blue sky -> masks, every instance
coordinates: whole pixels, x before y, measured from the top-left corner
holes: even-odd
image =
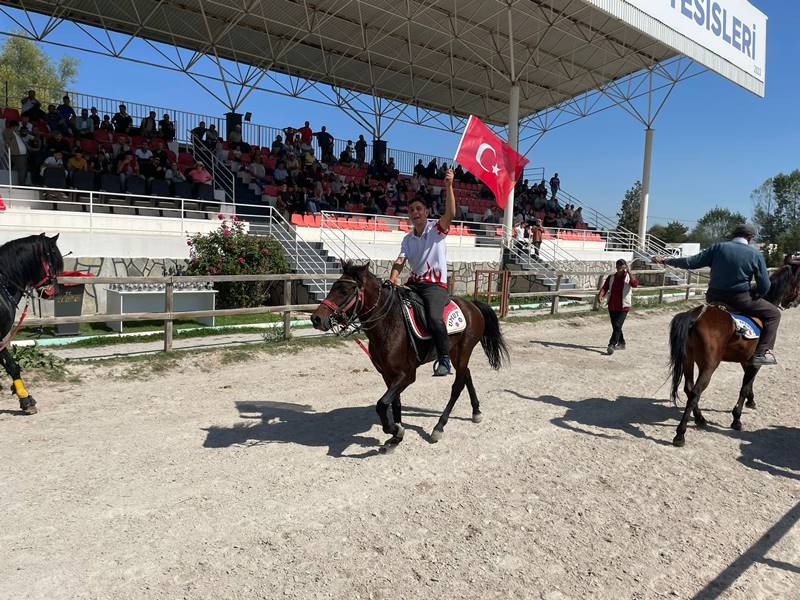
[[[717,204],[751,215],[750,192],[773,174],[800,168],[800,119],[798,113],[800,47],[796,29],[800,19],[800,3],[781,0],[757,0],[752,3],[769,16],[766,99],[761,99],[710,72],[680,83],[655,125],[654,156],[650,203],[651,224],[675,218],[690,223]],[[601,212],[614,216],[625,190],[641,177],[644,136],[643,126],[619,108],[591,116],[548,133],[528,156],[532,165],[543,166],[548,174],[558,170],[564,188]],[[214,114],[222,114],[225,109],[185,75],[86,53],[75,53],[81,62],[75,90],[97,95],[151,103],[175,109]],[[336,137],[347,138],[362,132],[354,121],[335,109],[300,100],[255,92],[242,108],[253,112],[253,122],[282,127],[309,119],[315,127],[324,123]],[[459,136],[423,128],[397,124],[386,137],[391,148],[416,149],[444,156],[453,156]],[[45,45],[46,52],[59,57],[65,50]]]

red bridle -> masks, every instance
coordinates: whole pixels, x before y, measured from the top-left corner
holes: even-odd
[[[31,287],[37,290],[44,287],[43,293],[48,297],[52,297],[55,293],[55,289],[52,283],[54,278],[51,273],[49,263],[45,262],[44,256],[40,257],[44,273],[43,278]]]
[[[358,318],[360,309],[364,305],[365,292],[363,288],[357,281],[348,279],[347,281],[353,283],[355,291],[343,304],[339,305],[326,298],[319,303],[332,311],[332,316],[338,321],[341,330],[337,333],[341,334],[353,325],[354,321]],[[381,293],[378,293],[374,304],[365,313],[370,313],[376,308],[381,297]],[[356,331],[361,328],[360,324],[353,329]]]

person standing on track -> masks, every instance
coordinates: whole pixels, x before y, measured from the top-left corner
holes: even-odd
[[[447,263],[446,236],[455,215],[456,206],[453,188],[454,172],[449,168],[444,179],[446,191],[444,214],[436,221],[428,220],[429,208],[420,194],[409,202],[408,209],[409,219],[413,227],[402,241],[400,254],[393,264],[389,279],[391,285],[397,285],[397,280],[407,260],[410,264],[411,272],[407,285],[421,297],[425,305],[430,332],[436,348],[438,359],[434,366],[434,376],[444,376],[451,373],[451,363],[449,355],[449,340],[443,317],[444,309],[449,300],[447,285]]]
[[[627,262],[623,259],[619,259],[616,263],[616,273],[608,276],[597,296],[597,302],[602,301],[606,296],[608,300],[608,310],[612,326],[612,334],[607,347],[607,354],[611,355],[616,350],[623,350],[627,347],[622,329],[632,303],[632,288],[638,287],[639,282],[630,272]]]

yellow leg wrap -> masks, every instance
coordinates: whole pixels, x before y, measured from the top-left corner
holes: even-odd
[[[13,381],[16,394],[20,399],[24,399],[30,396],[24,385],[23,381],[21,379],[17,379]]]

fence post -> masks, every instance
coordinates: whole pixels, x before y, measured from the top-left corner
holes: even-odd
[[[475,276],[474,291],[473,296],[473,300],[478,300],[479,298],[478,293],[479,287],[479,283],[481,276],[481,271],[476,269]]]
[[[174,288],[173,278],[171,276],[169,280],[165,285],[165,312],[172,313],[174,308],[174,298],[173,294]],[[165,319],[164,324],[164,352],[169,352],[172,350],[173,336],[173,323],[172,319]]]
[[[291,317],[291,311],[284,311],[283,318],[284,340],[290,339]],[[292,304],[292,279],[284,280],[284,302],[287,306]]]
[[[691,293],[691,282],[692,274],[691,272],[687,272],[687,284],[686,288],[685,301],[689,301]]]
[[[500,317],[504,318],[508,315],[510,302],[509,298],[510,290],[510,271],[506,269],[502,273],[502,279],[500,305]]]
[[[666,277],[667,273],[666,271],[662,271],[660,279],[660,285],[661,289],[659,291],[659,304],[663,304],[664,296],[664,289],[663,289],[666,283]]]
[[[560,301],[560,297],[558,293],[561,289],[562,273],[559,272],[557,277],[556,286],[556,295],[553,296],[551,304],[551,315],[558,314],[559,310]]]

